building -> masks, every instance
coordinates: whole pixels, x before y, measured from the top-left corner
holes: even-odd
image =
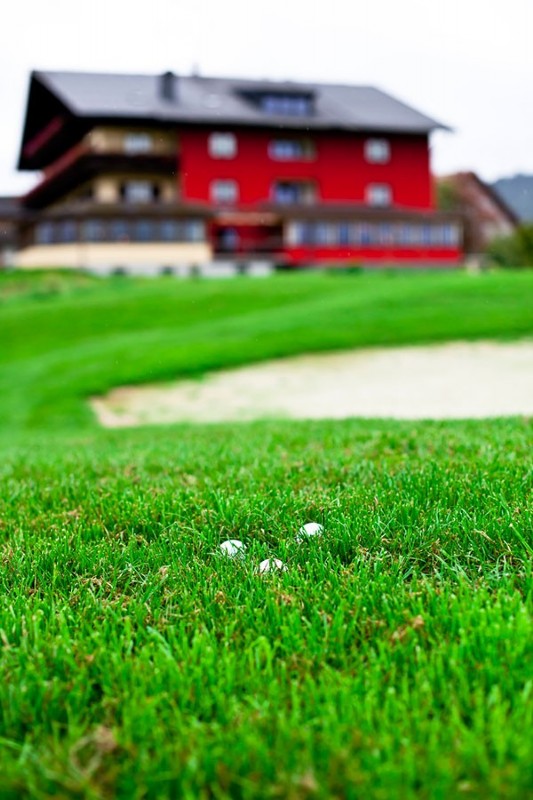
[[[18,168],[42,172],[38,184],[23,198],[17,265],[81,267],[105,272],[124,270],[179,272],[223,270],[233,264],[252,269],[268,263],[287,266],[360,264],[365,265],[400,264],[439,267],[457,266],[462,257],[459,215],[436,210],[429,161],[429,135],[442,125],[375,88],[351,86],[163,75],[120,75],[34,71],[31,76]]]
[[[439,179],[438,184],[439,205],[442,210],[453,211],[461,215],[463,223],[463,250],[468,257],[476,257],[482,254],[493,239],[511,235],[519,223],[518,217],[496,190],[484,182],[472,171],[452,174]]]

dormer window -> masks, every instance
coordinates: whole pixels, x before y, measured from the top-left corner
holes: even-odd
[[[303,92],[289,91],[273,91],[257,89],[259,90],[247,90],[240,93],[242,97],[261,111],[267,114],[277,116],[303,117],[310,116],[314,113],[314,96],[312,92],[307,91]]]
[[[309,116],[312,112],[312,98],[308,95],[284,94],[273,93],[271,94],[265,94],[260,97],[260,106],[263,111],[270,114],[284,116]]]

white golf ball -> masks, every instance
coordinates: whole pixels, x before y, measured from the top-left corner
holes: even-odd
[[[266,559],[261,562],[258,569],[259,573],[263,574],[268,572],[277,571],[286,571],[287,569],[286,565],[279,559]]]
[[[220,546],[221,551],[222,549],[223,554],[230,558],[243,557],[245,553],[246,547],[242,541],[238,540],[225,540]]]
[[[322,535],[324,529],[322,525],[318,523],[314,522],[309,522],[300,528],[298,533],[297,540],[299,543],[309,538]]]

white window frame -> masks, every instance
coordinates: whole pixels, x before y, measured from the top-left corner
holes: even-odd
[[[145,154],[151,152],[153,148],[153,139],[152,135],[146,132],[139,132],[131,131],[124,134],[123,146],[124,152],[129,155],[134,155]]]
[[[367,204],[373,207],[389,207],[392,203],[392,187],[386,183],[372,183],[367,185],[366,190],[366,198]]]
[[[239,197],[239,187],[237,182],[232,179],[214,179],[210,185],[210,197],[212,202],[217,203],[226,203],[230,204],[238,202]]]
[[[380,164],[389,163],[391,156],[390,142],[386,139],[382,138],[370,138],[365,141],[364,150],[365,160],[369,163]]]
[[[235,134],[230,132],[212,132],[208,138],[208,152],[211,157],[217,159],[232,159],[236,157],[237,153],[237,138]]]

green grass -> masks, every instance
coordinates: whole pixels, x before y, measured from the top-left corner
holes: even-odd
[[[533,271],[513,274],[489,274],[476,277],[460,274],[330,276],[326,275],[283,275],[269,280],[199,281],[113,279],[109,282],[75,275],[0,276],[0,415],[11,431],[91,427],[93,423],[85,399],[117,385],[167,379],[304,352],[367,346],[419,343],[464,339],[524,337],[533,333]]]
[[[533,549],[531,423],[524,419],[439,423],[342,421],[168,427],[109,433],[96,429],[83,398],[120,382],[162,379],[305,350],[469,338],[507,338],[532,336],[533,274],[479,276],[287,276],[258,282],[98,281],[82,276],[0,275],[1,382],[0,537],[0,798],[359,798],[381,799],[533,798],[531,558]],[[243,564],[221,558],[217,545],[226,538],[242,538],[249,547]],[[293,543],[299,525],[312,519],[325,525],[324,537],[300,546]],[[287,563],[287,573],[257,576],[254,566],[273,555]]]

